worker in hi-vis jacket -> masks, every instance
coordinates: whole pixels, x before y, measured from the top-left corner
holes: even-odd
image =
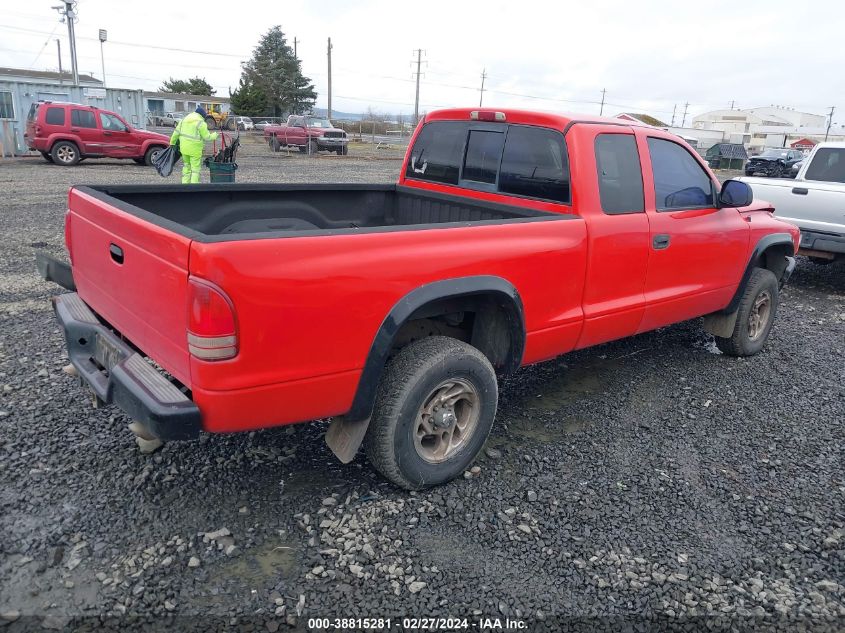
[[[194,112],[184,117],[175,128],[170,140],[171,145],[178,145],[183,161],[182,180],[183,184],[199,182],[202,156],[204,143],[218,139],[218,132],[209,132],[206,120],[207,112],[199,105]]]

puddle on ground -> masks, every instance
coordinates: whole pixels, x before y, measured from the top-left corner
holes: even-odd
[[[540,442],[550,442],[558,440],[563,437],[577,434],[589,428],[593,423],[579,418],[570,417],[562,420],[546,421],[534,418],[518,418],[509,424],[509,429],[512,434],[522,439],[526,438]]]
[[[536,386],[534,395],[526,398],[524,405],[530,408],[546,411],[556,411],[571,404],[585,396],[594,394],[602,389],[603,385],[596,371],[592,370],[585,372],[570,372],[565,370],[558,376],[553,377],[547,381]]]
[[[237,581],[245,581],[252,586],[261,586],[267,581],[276,582],[280,579],[294,578],[298,575],[299,559],[298,548],[287,543],[277,541],[273,541],[243,553],[236,558],[221,565],[212,575],[212,580]]]

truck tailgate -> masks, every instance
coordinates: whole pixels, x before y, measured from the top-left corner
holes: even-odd
[[[69,243],[75,283],[79,294],[88,305],[130,341],[184,384],[190,387],[190,369],[186,337],[188,262],[191,240],[119,209],[82,191],[71,189],[69,196]]]

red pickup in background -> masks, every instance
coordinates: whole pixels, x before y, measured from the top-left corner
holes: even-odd
[[[71,189],[66,230],[71,266],[39,256],[41,274],[75,291],[54,300],[73,364],[101,400],[116,403],[152,437],[188,440],[202,431],[230,432],[333,417],[327,440],[339,458],[350,461],[363,441],[369,461],[391,481],[408,489],[440,484],[462,473],[480,451],[493,424],[497,405],[497,377],[561,354],[701,316],[723,353],[742,356],[762,350],[777,310],[779,288],[793,271],[798,229],[773,217],[769,204],[753,201],[749,186],[732,180],[720,185],[701,158],[679,138],[658,129],[617,120],[527,112],[456,109],[430,113],[418,126],[396,185],[97,186]]]

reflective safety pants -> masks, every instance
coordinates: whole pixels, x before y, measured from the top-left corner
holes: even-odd
[[[199,183],[200,178],[202,155],[191,155],[183,154],[182,157],[183,162],[182,177],[182,184]]]

